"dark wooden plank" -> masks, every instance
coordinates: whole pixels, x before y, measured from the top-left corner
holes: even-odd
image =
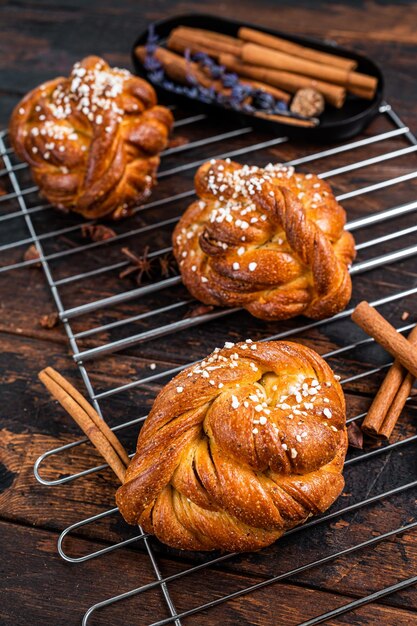
[[[6,37],[2,37],[5,54],[8,62],[2,74],[6,79],[2,84],[19,85],[23,92],[27,87],[25,79],[34,85],[34,73],[47,77],[51,67],[58,72],[68,62],[91,52],[91,44],[101,52],[104,46],[107,52],[117,58],[128,52],[128,45],[150,20],[163,18],[181,11],[201,12],[201,7],[191,3],[179,7],[164,3],[158,6],[148,0],[138,6],[133,3],[126,2],[117,6],[113,3],[72,3],[25,2],[23,10],[20,2],[10,2],[2,8],[3,23],[7,24]],[[243,16],[249,21],[268,24],[279,29],[283,28],[283,18],[285,14],[285,29],[294,32],[301,32],[347,43],[352,40],[356,48],[367,50],[374,45],[382,45],[381,61],[385,61],[391,50],[387,42],[400,42],[403,49],[416,44],[416,36],[412,26],[416,18],[416,9],[412,2],[397,5],[380,4],[377,11],[368,11],[365,17],[362,3],[338,3],[332,10],[328,10],[328,3],[324,2],[312,8],[309,2],[274,2],[270,0],[261,2],[256,8],[249,3],[245,3]],[[221,16],[235,18],[235,12],[232,6],[222,6]],[[219,13],[215,2],[207,2],[204,6],[205,11]],[[17,46],[25,50],[24,63],[17,52]],[[11,70],[16,67],[20,71],[17,77]],[[101,43],[103,31],[105,35],[105,44]],[[398,25],[393,30],[392,24]],[[77,31],[77,38],[72,36]]]
[[[18,623],[23,626],[35,624],[58,624],[68,626],[79,623],[86,609],[91,605],[113,595],[155,580],[148,559],[142,555],[125,549],[108,557],[78,565],[65,564],[55,553],[55,535],[44,531],[0,523],[3,544],[0,586],[2,593],[0,616],[4,626]],[[247,596],[185,620],[185,624],[196,625],[234,624],[261,625],[278,622],[284,626],[291,625],[350,601],[350,594],[341,594],[339,589],[328,592],[307,589],[291,584],[278,584],[254,593],[250,600]],[[155,589],[102,610],[91,622],[110,626],[119,623],[145,625],[167,616],[166,609],[159,590]],[[185,577],[168,586],[178,611],[192,608],[217,597],[219,586],[219,574],[215,571],[204,571],[193,578]],[[413,623],[415,614],[405,609],[395,609],[378,603],[361,609],[354,613],[355,623],[368,624],[394,623],[403,626]],[[260,581],[257,577],[245,577],[237,574],[223,573],[221,579],[222,589],[229,593]],[[161,564],[165,577],[177,573],[181,567],[164,560]],[[352,614],[332,621],[332,625],[351,624]],[[83,541],[79,548],[99,548],[100,546]],[[273,593],[274,602],[269,601]]]

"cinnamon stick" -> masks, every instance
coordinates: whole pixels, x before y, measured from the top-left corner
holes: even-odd
[[[258,89],[267,93],[271,94],[275,99],[283,101],[287,103],[291,100],[291,95],[287,92],[281,89],[274,87],[263,82],[250,79],[246,78],[243,78],[239,81],[244,85],[249,85],[255,89]]]
[[[216,93],[220,93],[226,96],[230,96],[232,91],[230,88],[225,88],[220,80],[213,80],[201,69],[197,63],[188,61],[184,57],[162,47],[157,47],[153,53],[154,58],[161,64],[167,76],[176,82],[186,85],[190,85],[190,80],[194,79],[199,85],[208,88],[212,88]],[[135,55],[143,64],[147,54],[145,47],[140,46],[135,48]]]
[[[363,432],[373,437],[377,437],[388,410],[405,376],[405,371],[401,364],[398,360],[395,360],[377,393],[373,401],[361,426]]]
[[[167,41],[167,47],[171,50],[178,53],[184,54],[187,49],[189,50],[191,54],[195,54],[200,52],[208,55],[214,58],[218,58],[222,51],[217,48],[219,47],[214,47],[205,43],[197,42],[186,39],[179,37],[172,37],[170,36]]]
[[[300,58],[256,44],[247,43],[241,48],[240,55],[242,60],[247,63],[264,67],[292,72],[342,86],[352,93],[359,89],[361,96],[369,99],[373,99],[377,85],[377,79],[372,76],[331,66]]]
[[[161,47],[157,47],[153,53],[153,57],[162,65],[167,76],[176,82],[183,84],[189,84],[189,80],[190,72],[194,69],[194,64],[190,63],[187,66],[187,60],[183,57]],[[143,64],[146,58],[147,54],[145,46],[139,46],[135,48],[135,55]]]
[[[387,374],[370,407],[361,427],[364,432],[369,435],[375,437],[381,436],[385,438],[389,437],[393,429],[408,395],[414,382],[414,378],[411,374],[407,374],[400,362],[396,359]],[[408,341],[414,345],[417,345],[417,325],[411,332],[408,337]],[[401,401],[404,396],[404,401],[401,407]]]
[[[395,397],[378,432],[378,437],[388,440],[391,435],[394,428],[403,409],[406,401],[409,396],[415,380],[415,377],[409,372],[406,376]]]
[[[243,42],[238,38],[223,34],[218,32],[205,29],[195,28],[184,26],[179,26],[174,29],[170,33],[184,38],[188,38],[196,41],[201,40],[208,41],[212,46],[215,41],[221,46],[232,46],[235,50],[243,46]]]
[[[294,117],[276,114],[270,114],[260,111],[258,111],[253,114],[257,117],[281,123],[288,124],[296,126],[309,127],[313,127],[317,126],[319,122],[316,118],[312,119],[301,119]]]
[[[238,32],[238,37],[243,40],[261,45],[266,47],[275,49],[300,58],[311,60],[315,62],[335,66],[347,70],[354,70],[357,66],[357,61],[333,54],[326,53],[304,46],[292,42],[282,38],[249,28],[241,27]]]
[[[362,301],[355,309],[352,315],[352,320],[364,330],[367,334],[371,336],[386,350],[392,355],[415,377],[417,377],[417,352],[413,346],[386,320],[371,306],[366,301]]]
[[[39,378],[53,396],[77,423],[113,470],[121,482],[123,482],[127,465],[129,464],[129,457],[117,437],[104,421],[87,401],[68,381],[52,368],[48,367],[39,373]]]
[[[187,61],[184,57],[162,47],[157,47],[153,53],[154,58],[161,64],[167,76],[174,81],[185,85],[190,84],[190,79],[194,79],[202,86],[207,87],[213,87],[215,91],[227,94],[232,90],[225,89],[220,80],[214,80],[207,76],[199,67],[197,63]],[[143,63],[146,57],[146,48],[142,46],[138,46],[135,50],[135,54],[139,60]]]
[[[251,78],[285,90],[291,93],[295,93],[299,88],[312,87],[321,92],[327,102],[337,108],[341,108],[344,103],[346,95],[346,90],[342,87],[306,76],[299,74],[262,67],[243,62],[238,57],[228,54],[221,54],[219,57],[220,64],[225,66],[228,70],[236,73],[240,76]]]
[[[217,58],[221,52],[239,55],[242,47],[242,41],[208,31],[200,30],[196,32],[192,29],[184,27],[179,27],[172,30],[168,38],[167,43],[168,48],[177,52],[184,53],[185,49],[189,49],[191,53],[202,52]]]

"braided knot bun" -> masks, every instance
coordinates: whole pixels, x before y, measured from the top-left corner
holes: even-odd
[[[207,304],[245,308],[256,317],[269,320],[285,319],[301,314],[317,319],[328,317],[345,308],[351,296],[351,283],[348,268],[355,255],[353,237],[344,229],[345,213],[334,197],[328,184],[314,175],[294,173],[294,168],[270,164],[263,169],[220,160],[208,162],[201,166],[195,177],[196,192],[200,199],[191,204],[178,223],[173,236],[174,253],[180,268],[183,281],[194,297]]]
[[[273,542],[288,529],[327,509],[342,491],[344,481],[341,473],[347,448],[344,396],[340,385],[323,359],[309,348],[290,342],[268,342],[256,344],[248,342],[236,344],[226,343],[222,350],[217,349],[205,360],[179,374],[159,393],[139,435],[136,453],[127,470],[125,480],[116,495],[117,504],[124,518],[131,524],[138,524],[167,544],[180,549],[241,551],[256,550]]]
[[[156,93],[147,82],[122,69],[112,68],[100,57],[90,56],[75,64],[68,78],[60,77],[45,83],[28,93],[15,108],[10,121],[10,136],[13,147],[20,158],[29,164],[34,179],[44,197],[56,207],[81,213],[86,218],[109,216],[115,219],[125,216],[150,193],[159,163],[159,154],[166,146],[173,119],[169,110],[156,104]]]

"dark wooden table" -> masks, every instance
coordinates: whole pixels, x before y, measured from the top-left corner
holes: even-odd
[[[41,452],[79,438],[79,432],[37,381],[37,371],[50,364],[83,389],[62,324],[50,330],[40,326],[40,317],[55,310],[42,270],[28,267],[0,274],[0,375],[1,379],[0,426],[0,624],[5,625],[76,625],[89,605],[155,579],[145,550],[139,544],[78,565],[65,563],[56,553],[57,534],[69,524],[113,506],[116,480],[109,470],[57,487],[45,487],[34,481],[33,464]],[[0,5],[0,126],[5,126],[13,106],[26,91],[48,78],[67,73],[73,62],[90,53],[102,54],[110,63],[130,67],[129,49],[136,36],[150,21],[178,13],[203,10],[200,2],[108,0],[26,1],[11,0]],[[415,59],[417,51],[417,7],[416,3],[242,1],[234,3],[205,2],[204,10],[293,32],[332,40],[373,57],[385,71],[387,99],[412,129],[417,130]],[[354,554],[184,620],[188,624],[293,624],[411,576],[417,571],[417,533],[409,532]],[[410,490],[303,533],[299,541],[287,539],[258,554],[246,555],[170,584],[170,592],[179,612],[259,581],[314,559],[415,520],[415,491]],[[262,337],[286,328],[296,328],[300,320],[279,325],[259,323],[243,313],[235,316],[233,324],[219,320],[184,333],[153,341],[98,360],[89,366],[92,383],[99,391],[122,384],[147,373],[151,362],[164,369],[201,357],[227,337]],[[416,479],[416,448],[414,444],[350,467],[342,504],[351,502],[357,492],[362,499]],[[417,589],[412,587],[334,620],[330,624],[417,625]],[[416,261],[413,257],[355,278],[354,303],[417,286]],[[166,616],[166,605],[158,589],[108,608],[92,619],[91,624],[148,624]],[[132,534],[120,518],[112,517],[78,531],[65,545],[73,557],[97,549]],[[151,383],[102,401],[105,417],[112,426],[147,412],[159,386]],[[116,293],[135,285],[113,272],[95,280],[65,285],[64,306],[72,306]],[[417,184],[412,180],[406,184],[346,202],[349,219],[416,199]],[[412,154],[331,181],[338,193],[416,169],[417,158]],[[121,243],[58,259],[53,266],[55,280],[104,263],[121,261]],[[362,337],[349,321],[334,328],[330,325],[299,334],[297,339],[323,352]],[[341,375],[348,376],[387,362],[387,354],[373,346],[347,353],[330,362]],[[87,445],[50,460],[43,473],[49,480],[89,467],[100,459]],[[145,301],[133,301],[74,321],[75,331],[144,311],[148,305],[162,305],[158,293]],[[382,373],[346,384],[349,417],[366,410],[382,378]],[[179,554],[153,543],[164,577],[202,560],[201,555]],[[38,233],[77,224],[79,220],[49,211],[33,217]],[[383,312],[398,328],[404,311],[410,312],[409,322],[416,322],[416,296],[385,305]],[[313,147],[284,145],[248,157],[254,162],[288,159]],[[192,139],[231,128],[219,120],[179,128],[176,134]],[[416,403],[410,402],[392,438],[394,442],[416,433]],[[190,188],[192,170],[161,182],[155,198]],[[25,222],[21,218],[0,224],[1,244],[27,237]],[[78,230],[44,242],[48,253],[85,243]],[[415,224],[413,214],[359,234],[359,240]],[[225,146],[193,151],[193,160],[245,145],[239,138]],[[152,211],[116,227],[120,233],[162,216]],[[1,266],[21,261],[27,245],[1,252]],[[334,157],[332,167],[379,153],[372,145],[357,155]],[[124,335],[117,330],[79,343],[84,349]],[[125,240],[133,249],[140,250],[147,244],[146,236]],[[136,428],[123,432],[123,439],[131,450],[136,438]],[[389,128],[377,119],[366,132],[373,135]],[[186,206],[186,202],[164,209],[168,218]],[[164,245],[169,239],[169,230],[162,232],[153,243]],[[406,146],[402,137],[391,141],[390,151]],[[166,169],[184,161],[184,155],[163,164]],[[378,247],[378,255],[395,248],[396,242]],[[177,290],[165,296],[171,301],[186,292]],[[412,234],[398,245],[410,245],[416,241]],[[257,140],[269,139],[262,132]]]

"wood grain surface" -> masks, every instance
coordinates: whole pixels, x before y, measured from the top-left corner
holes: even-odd
[[[41,325],[40,318],[56,310],[41,267],[25,267],[1,273],[1,267],[20,262],[31,241],[0,251],[0,625],[79,625],[85,612],[93,603],[156,580],[143,541],[81,564],[65,563],[56,552],[57,535],[68,525],[112,507],[117,480],[108,469],[57,487],[44,487],[33,478],[33,463],[42,452],[81,438],[81,434],[37,380],[37,371],[51,364],[83,391],[83,384],[73,359],[62,323],[49,330]],[[90,53],[102,55],[111,63],[130,68],[130,46],[150,21],[182,13],[202,11],[232,18],[237,17],[236,3],[110,0],[8,1],[0,3],[0,127],[6,126],[12,108],[24,93],[44,80],[67,72],[75,61]],[[415,65],[417,9],[416,2],[367,2],[240,0],[239,18],[286,31],[335,42],[372,57],[384,69],[387,99],[413,132],[417,130]],[[265,588],[185,619],[183,624],[291,626],[416,574],[417,566],[417,533],[410,531]],[[169,592],[179,613],[415,521],[416,489],[409,489],[281,540],[264,551],[239,556],[169,583]],[[200,358],[227,339],[261,338],[291,329],[296,339],[323,354],[365,338],[348,319],[300,331],[307,321],[301,318],[277,324],[263,322],[241,312],[184,331],[142,343],[86,364],[96,394]],[[78,216],[64,216],[50,209],[34,213],[32,218],[47,255],[62,254],[50,262],[55,282],[107,265],[120,263],[120,267],[91,278],[72,280],[58,287],[66,309],[138,287],[134,277],[118,278],[124,261],[124,245],[141,254],[148,244],[152,250],[169,245],[172,226],[132,235],[143,226],[181,215],[188,202],[184,199],[146,210],[113,227],[120,237],[79,252],[77,246],[91,243],[82,235]],[[333,511],[416,480],[416,442],[349,465],[345,470],[346,486]],[[417,287],[417,256],[354,277],[352,305],[365,298],[370,301]],[[413,587],[333,620],[329,624],[400,625],[417,624],[417,589]],[[88,624],[146,625],[170,616],[158,587],[97,612]],[[189,298],[184,288],[178,286],[72,319],[74,334]],[[138,534],[116,514],[75,531],[64,543],[67,553],[74,558]],[[417,170],[417,156],[413,153],[329,178],[337,195]],[[107,422],[113,426],[146,414],[163,381],[147,383],[100,401]],[[342,202],[350,220],[416,200],[417,178]],[[114,327],[78,341],[82,351],[195,314],[197,305],[191,301],[179,310]],[[161,171],[272,139],[265,131],[256,131],[227,140],[164,157]],[[391,358],[379,347],[369,343],[328,359],[341,378],[350,378],[388,363]],[[50,458],[42,469],[42,477],[52,480],[98,465],[101,459],[88,443]],[[400,136],[302,166],[300,170],[321,172],[409,146],[404,136]],[[366,411],[386,370],[347,381],[345,388],[349,419]],[[296,142],[245,153],[239,160],[261,165],[269,161],[285,161],[326,148]],[[208,560],[207,555],[177,552],[150,540],[163,576],[170,576]],[[211,118],[177,128],[174,139],[179,144],[239,128],[230,121]],[[416,322],[417,294],[395,300],[378,309],[397,327]],[[162,177],[151,199],[160,199],[191,189],[195,166],[180,173]],[[414,213],[355,232],[358,243],[414,226],[416,222]],[[416,233],[411,233],[359,252],[360,261],[416,244]],[[417,401],[408,402],[390,444],[416,435]],[[0,246],[29,237],[23,218],[0,221]],[[364,137],[392,130],[393,125],[382,115],[365,130]],[[119,432],[124,445],[133,452],[138,430],[136,425]],[[15,201],[0,203],[0,217],[17,209]],[[368,440],[364,450],[351,449],[348,457],[353,459],[373,449]],[[33,184],[24,169],[18,173],[22,188]],[[26,197],[31,208],[43,202],[33,192]],[[0,180],[0,193],[12,191],[3,176]],[[188,118],[190,111],[176,109],[176,119]],[[69,228],[68,232],[49,237],[48,232]]]

